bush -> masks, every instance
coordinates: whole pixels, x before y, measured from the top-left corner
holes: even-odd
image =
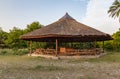
[[[13,48],[15,49],[0,49],[0,55],[21,55],[19,56],[24,55],[29,53],[29,50],[27,49],[17,49]]]
[[[4,55],[8,53],[7,52],[6,50],[1,50],[0,55]]]
[[[0,49],[0,55],[9,55],[13,52],[12,51],[11,49]]]
[[[109,51],[112,50],[113,50],[113,46],[111,42],[105,42],[104,48]]]
[[[25,49],[21,49],[15,50],[14,48],[13,53],[13,55],[24,55],[29,53],[29,50]]]

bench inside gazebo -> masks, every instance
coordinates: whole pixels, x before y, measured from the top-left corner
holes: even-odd
[[[108,34],[102,32],[91,27],[90,27],[78,22],[66,13],[64,16],[57,21],[53,23],[36,30],[29,33],[25,34],[21,36],[21,39],[25,40],[30,41],[30,54],[38,54],[45,55],[66,56],[66,55],[69,56],[73,56],[78,55],[76,56],[85,55],[98,55],[102,53],[104,53],[104,41],[108,40],[112,40],[112,37]],[[60,47],[59,44],[65,42],[63,43],[74,42],[83,42],[81,43],[89,42],[93,42],[94,44],[95,45],[91,48],[87,49],[79,49],[68,47],[70,48],[66,47]],[[56,43],[55,49],[47,48],[48,49],[39,48],[35,49],[37,50],[32,51],[32,41],[43,42],[51,42]],[[102,41],[103,43],[103,49],[96,48],[96,42],[98,41]]]

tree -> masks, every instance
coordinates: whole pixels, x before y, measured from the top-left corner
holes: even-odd
[[[37,29],[42,27],[42,25],[38,22],[34,22],[29,25],[27,25],[27,28],[23,30],[19,29],[20,28],[14,27],[11,31],[10,29],[10,33],[8,35],[8,39],[5,41],[6,45],[7,45],[11,48],[26,48],[27,46],[27,41],[21,40],[20,37],[22,35]]]
[[[114,49],[120,51],[120,30],[118,31],[112,35],[113,39],[114,39],[113,42]]]
[[[40,28],[44,25],[42,25],[38,22],[32,22],[29,26],[28,24],[26,30],[25,28],[25,33],[27,33]]]
[[[14,48],[21,48],[26,47],[27,43],[26,45],[26,42],[18,38],[25,33],[24,32],[24,31],[16,27],[15,27],[11,30],[10,31],[9,35],[8,33],[8,38],[5,42],[9,47]]]
[[[104,46],[105,49],[108,50],[120,51],[120,30],[117,31],[117,32],[112,35],[113,40],[109,41],[105,41]]]
[[[0,44],[4,43],[3,42],[2,36],[3,32],[2,28],[0,26]]]
[[[7,38],[8,33],[2,30],[1,26],[0,28],[0,48],[2,48],[6,46],[5,43],[5,41]]]
[[[33,22],[31,24],[27,25],[27,28],[24,30],[24,34],[25,34],[29,32],[33,31],[42,27],[43,25],[40,24],[39,22]],[[36,43],[36,42],[34,42],[32,43],[33,46],[31,47],[36,48],[42,45],[43,47],[44,45],[42,45],[42,44],[44,44],[44,43]],[[41,44],[41,45],[40,44]]]
[[[120,23],[120,0],[115,0],[109,9],[108,12],[109,13],[111,17],[116,18],[116,16],[119,20]]]

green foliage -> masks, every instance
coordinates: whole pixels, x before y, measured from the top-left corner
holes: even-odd
[[[39,22],[34,22],[29,25],[27,25],[27,28],[23,30],[19,29],[20,28],[15,27],[11,30],[10,31],[8,34],[4,33],[4,35],[2,31],[2,36],[2,37],[1,36],[0,38],[2,38],[3,42],[6,43],[4,44],[11,48],[27,48],[28,46],[27,47],[28,42],[20,39],[20,36],[24,34],[32,31],[42,27],[41,23],[40,25]],[[33,46],[37,46],[37,44],[36,44]],[[0,33],[1,35],[1,32],[2,30],[1,29]],[[4,37],[4,40],[3,38]]]
[[[1,27],[0,28],[0,48],[2,48],[6,47],[5,42],[5,41],[7,38],[8,33],[3,31]]]
[[[120,51],[120,30],[118,31],[114,34],[113,35],[114,40],[113,41],[113,45],[115,50]]]
[[[115,0],[111,6],[110,7],[108,11],[108,13],[109,13],[111,17],[116,18],[116,17],[119,18],[119,23],[120,21],[120,0]]]
[[[61,42],[60,47],[65,47],[78,49],[84,49],[89,48],[87,49],[92,48],[94,47],[94,43],[92,42],[73,42],[71,43],[62,43]]]
[[[24,30],[25,32],[26,33],[31,32],[32,31],[40,28],[44,25],[42,25],[38,22],[34,22],[29,25],[26,26],[28,27]]]
[[[112,41],[106,41],[104,47],[105,49],[109,51],[113,50],[113,48]]]
[[[1,50],[0,53],[0,55],[4,55],[8,52],[5,50]]]
[[[20,55],[18,56],[24,55],[29,53],[29,50],[25,49],[13,49],[13,55]]]
[[[24,31],[16,27],[15,27],[11,30],[10,31],[9,35],[8,33],[8,38],[5,42],[9,47],[14,48],[19,48],[26,47],[26,45],[27,45],[25,41],[21,40],[19,37],[24,34]]]
[[[112,51],[120,51],[120,30],[118,31],[112,35],[113,40],[109,41],[105,41],[104,44],[104,46],[105,50]],[[100,43],[97,44],[101,47],[102,47],[102,44]]]
[[[19,56],[28,54],[29,52],[29,50],[27,49],[19,49],[15,48],[13,49],[1,49],[0,51],[0,55],[19,55]]]
[[[11,49],[0,49],[0,55],[10,55],[12,53]]]

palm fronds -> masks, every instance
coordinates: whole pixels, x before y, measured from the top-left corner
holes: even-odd
[[[120,0],[115,0],[110,8],[109,7],[108,13],[109,13],[111,17],[115,18],[119,18],[119,23],[120,21]]]

